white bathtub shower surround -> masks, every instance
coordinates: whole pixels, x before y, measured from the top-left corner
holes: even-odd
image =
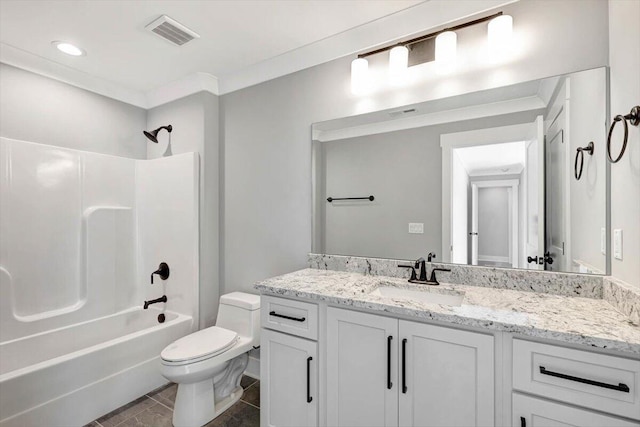
[[[136,278],[135,262],[134,207],[135,160],[0,138],[0,294],[0,342],[6,341],[114,313],[132,305],[132,296],[121,291],[123,286],[131,288]],[[94,234],[104,229],[112,238],[106,241]],[[119,212],[111,214],[106,213],[111,207]],[[119,247],[110,247],[120,241]],[[105,257],[110,250],[109,262]],[[110,269],[103,269],[111,262]]]
[[[146,310],[134,308],[113,315],[10,341],[0,344],[0,410],[2,427],[25,426],[67,426],[82,425],[136,398],[166,382],[159,372],[158,354],[167,344],[191,331],[193,321],[192,317],[170,312],[166,313],[167,321],[162,324],[157,323],[156,317],[161,311],[156,309]]]
[[[167,344],[197,329],[198,320],[198,176],[199,160],[196,153],[188,153],[168,158],[142,161],[0,138],[0,332],[0,425],[82,425],[108,412],[166,382],[159,373],[159,353]],[[156,270],[160,262],[167,262],[171,269],[170,278],[150,284],[150,273]],[[167,295],[169,301],[142,311],[143,301]],[[167,322],[159,324],[156,316],[166,310]]]
[[[166,294],[168,299],[167,309],[189,315],[195,319],[194,330],[197,329],[199,314],[199,177],[199,158],[197,153],[187,153],[170,157],[136,162],[136,191],[137,231],[139,246],[138,260],[139,282],[144,292],[144,300],[154,299]],[[160,280],[157,275],[153,285],[150,284],[150,273],[157,270],[161,262],[166,262],[170,268],[170,277],[166,280]],[[142,299],[135,303],[142,305]]]

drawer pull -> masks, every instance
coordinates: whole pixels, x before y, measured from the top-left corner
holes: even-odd
[[[311,395],[310,386],[310,362],[311,362],[313,358],[308,356],[307,361],[307,403],[311,403],[313,399]]]
[[[407,393],[408,387],[407,389],[406,380],[406,349],[407,339],[403,339],[402,342],[402,394]]]
[[[299,318],[285,315],[279,314],[274,311],[272,311],[268,314],[271,316],[282,318],[286,319],[300,322],[304,322],[306,319],[305,317]]]
[[[391,389],[392,387],[391,374],[391,343],[393,338],[392,336],[388,336],[387,341],[387,389]]]
[[[568,380],[582,383],[600,387],[619,391],[629,393],[630,391],[629,387],[626,384],[620,383],[618,385],[614,385],[596,381],[573,376],[555,372],[546,370],[544,366],[540,366],[540,374],[551,376]]]

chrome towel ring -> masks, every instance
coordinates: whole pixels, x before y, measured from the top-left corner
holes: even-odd
[[[607,153],[609,160],[613,163],[617,163],[622,157],[626,149],[628,137],[628,126],[627,121],[634,126],[638,126],[640,123],[640,106],[636,106],[631,109],[630,114],[624,115],[616,115],[613,120],[613,121],[609,130],[607,144]],[[622,122],[624,126],[624,137],[622,147],[620,152],[616,159],[614,160],[611,154],[611,138],[613,130],[617,122]]]
[[[594,144],[592,140],[586,147],[580,147],[576,149],[577,153],[576,154],[574,165],[574,175],[576,180],[580,180],[582,175],[583,170],[584,158],[584,152],[590,153],[588,154],[593,156],[594,150]],[[578,158],[580,158],[580,166],[578,171]]]

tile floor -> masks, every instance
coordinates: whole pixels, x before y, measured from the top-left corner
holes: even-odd
[[[177,384],[169,384],[135,400],[90,423],[86,427],[172,427],[173,407],[176,395]],[[241,399],[224,413],[205,426],[207,427],[259,427],[260,403],[260,382],[244,375],[240,383],[245,390]]]

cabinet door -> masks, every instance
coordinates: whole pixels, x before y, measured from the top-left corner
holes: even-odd
[[[512,415],[513,416],[512,425],[515,427],[600,427],[604,426],[611,427],[639,427],[640,423],[636,423],[574,407],[521,395],[514,392],[513,397]]]
[[[380,316],[333,308],[327,309],[327,425],[334,427],[343,426],[355,427],[360,426],[397,426],[398,417],[397,410],[397,392],[398,388],[397,371],[397,320]]]
[[[401,426],[441,427],[450,426],[494,426],[494,357],[493,336],[406,321],[399,321],[400,349],[400,373],[399,422]]]
[[[318,426],[317,388],[318,362],[316,342],[268,330],[262,328],[261,335],[261,379],[260,390],[262,402],[261,407],[261,426],[278,427],[297,427]]]

